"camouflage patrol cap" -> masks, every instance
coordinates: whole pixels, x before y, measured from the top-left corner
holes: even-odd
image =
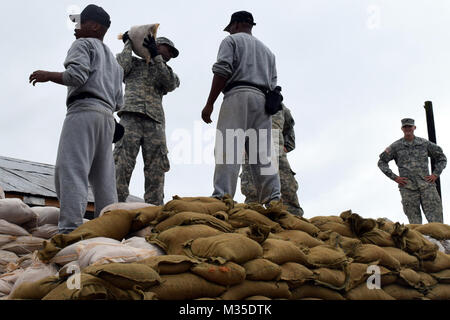
[[[402,126],[402,127],[407,126],[414,126],[415,124],[414,119],[410,118],[405,118],[401,120]]]
[[[173,42],[167,38],[163,37],[158,37],[156,40],[156,44],[163,44],[167,45],[171,48],[173,53],[173,57],[175,58],[179,55],[179,51],[176,48]]]

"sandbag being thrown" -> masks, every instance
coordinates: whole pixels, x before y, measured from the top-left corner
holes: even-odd
[[[159,22],[154,24],[150,24],[134,26],[129,29],[128,34],[129,38],[132,43],[132,49],[135,54],[142,58],[146,60],[147,64],[149,63],[152,57],[148,51],[148,49],[143,46],[144,40],[147,36],[152,36],[156,39],[158,27],[159,27]],[[122,40],[123,35],[121,33],[118,37],[119,40]]]

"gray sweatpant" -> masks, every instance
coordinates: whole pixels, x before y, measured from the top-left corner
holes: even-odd
[[[82,224],[88,200],[88,182],[91,185],[95,201],[95,217],[99,216],[100,211],[106,206],[117,201],[114,160],[112,153],[112,142],[115,126],[112,112],[101,106],[97,107],[91,107],[84,108],[78,107],[73,110],[69,109],[64,122],[60,138],[55,169],[55,183],[56,191],[60,204],[59,233],[69,233]]]
[[[228,194],[234,197],[240,168],[244,158],[244,150],[249,156],[251,174],[257,191],[259,202],[265,204],[271,201],[280,199],[280,183],[277,165],[273,165],[271,157],[272,141],[271,131],[272,127],[271,116],[265,112],[265,95],[260,91],[250,87],[238,87],[226,93],[221,107],[217,125],[215,151],[215,158],[216,162],[214,176],[214,188],[213,197],[221,197]],[[245,137],[240,136],[245,132]]]

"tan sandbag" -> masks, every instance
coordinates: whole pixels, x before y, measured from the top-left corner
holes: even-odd
[[[309,254],[308,252],[307,258],[308,264],[316,268],[324,267],[328,268],[337,269],[341,269],[350,262],[350,261],[342,250],[328,245],[321,245],[310,249]]]
[[[65,281],[59,285],[45,296],[44,296],[42,300],[130,300],[130,295],[124,290],[119,289],[108,282],[102,279],[89,274],[81,273],[80,276],[80,289],[73,288],[69,288],[67,281]]]
[[[135,54],[145,60],[148,64],[152,58],[147,48],[143,47],[144,39],[150,36],[154,37],[156,39],[158,27],[159,27],[159,23],[154,23],[156,24],[152,24],[140,25],[131,27],[128,31],[128,36],[132,43],[132,49]],[[122,40],[122,33],[118,37],[119,40]]]
[[[437,246],[426,239],[423,236],[420,232],[413,230],[398,223],[396,223],[394,227],[394,232],[392,233],[392,237],[397,247],[417,257],[421,260],[433,260],[435,259],[438,248]]]
[[[341,290],[345,288],[346,284],[347,277],[345,272],[341,270],[325,268],[320,268],[312,270],[314,275],[314,280],[317,285],[319,285],[330,288],[334,290]]]
[[[246,300],[272,300],[272,299],[265,296],[257,295],[255,296],[251,296],[244,299]]]
[[[400,270],[400,262],[396,259],[387,253],[383,248],[370,244],[362,244],[355,249],[350,255],[354,260],[354,262],[374,264],[378,264],[386,267],[392,270]]]
[[[160,285],[151,288],[150,291],[155,293],[159,300],[190,300],[205,297],[214,298],[220,296],[226,289],[225,287],[208,281],[197,275],[190,273],[181,273],[183,274],[171,275],[161,275],[162,280]]]
[[[121,244],[99,244],[95,242],[79,246],[79,256],[78,261],[82,269],[91,265],[101,265],[116,262],[128,263],[131,262],[136,262],[147,258],[153,256],[161,255],[161,251],[157,248],[149,249],[144,249],[136,248]]]
[[[369,244],[373,244],[382,247],[395,247],[395,244],[390,234],[385,231],[381,230],[377,228],[374,228],[374,229],[368,232],[366,232],[361,236],[358,238],[363,242],[361,243]]]
[[[33,212],[29,206],[25,204],[22,200],[15,198],[9,198],[7,199],[0,199],[0,218],[14,224],[19,225],[29,222],[37,220],[37,215]]]
[[[264,226],[269,228],[273,232],[279,232],[283,230],[279,224],[275,222],[258,212],[250,209],[241,209],[232,209],[229,213],[229,217],[228,221],[232,227],[236,228],[240,228],[249,226],[253,224],[260,226]]]
[[[432,222],[427,224],[421,225],[415,228],[414,230],[419,232],[422,234],[427,235],[439,240],[445,240],[450,239],[450,225],[436,222]]]
[[[146,203],[144,202],[117,202],[119,203],[115,203],[108,205],[102,209],[99,215],[100,216],[109,211],[120,210],[132,210],[145,208],[150,207],[155,207],[155,205]]]
[[[277,220],[277,221],[284,229],[291,230],[298,230],[303,231],[314,237],[318,235],[321,230],[313,224],[311,223],[307,220],[306,219],[289,214]]]
[[[183,244],[191,240],[213,236],[219,235],[224,233],[220,231],[207,225],[195,224],[196,225],[181,226],[177,226],[166,230],[158,234],[153,234],[146,238],[148,242],[153,243],[159,246],[165,250],[167,254],[176,255],[184,254],[184,249]]]
[[[28,230],[33,229],[46,224],[57,225],[58,225],[59,220],[60,210],[58,207],[50,207],[52,206],[44,207],[39,207],[35,206],[37,207],[31,207],[31,209],[37,216],[37,220],[35,221],[31,221],[23,225],[24,228]]]
[[[137,263],[146,265],[152,268],[156,271],[161,275],[172,274],[179,274],[187,272],[198,262],[186,256],[182,255],[163,255],[161,256],[153,256],[143,260],[137,262]]]
[[[255,241],[261,244],[262,243],[268,238],[271,233],[269,227],[253,224],[248,227],[240,228],[236,229],[235,232],[241,234],[242,234]]]
[[[282,270],[279,265],[274,263],[267,259],[258,258],[258,259],[251,260],[242,265],[245,269],[246,275],[246,280],[263,281],[269,281],[276,280],[280,277]]]
[[[15,236],[7,235],[3,234],[0,234],[0,247],[13,241],[18,237]]]
[[[68,234],[59,234],[55,236],[49,241],[44,242],[44,247],[39,253],[39,258],[43,261],[49,261],[53,256],[57,254],[59,250],[79,241],[97,237],[103,237],[110,238],[121,241],[130,231],[132,220],[136,217],[136,213],[125,211],[127,210],[114,210],[106,213],[101,217],[88,221],[70,233]]]
[[[39,281],[44,278],[57,275],[58,269],[57,271],[56,265],[52,264],[45,264],[34,258],[31,266],[26,269],[23,273],[21,273],[15,282],[13,288],[11,289],[11,293],[13,296],[16,289],[23,283],[33,283]]]
[[[386,218],[379,218],[376,220],[378,229],[382,230],[390,234],[394,231],[395,227],[395,223],[391,221]]]
[[[57,225],[47,224],[43,225],[33,229],[29,229],[32,236],[37,237],[44,239],[49,239],[58,234],[59,230]]]
[[[351,289],[355,288],[361,284],[366,282],[370,275],[368,272],[369,265],[360,263],[353,262],[348,265],[346,269],[348,274],[348,280],[345,289],[346,291],[350,291]]]
[[[325,300],[346,300],[341,294],[336,291],[324,287],[313,285],[305,284],[292,290],[291,291],[291,300],[298,300],[306,298],[317,298]]]
[[[366,283],[364,283],[349,291],[345,294],[345,298],[349,300],[395,300],[395,298],[394,298],[387,293],[382,289],[369,289]]]
[[[399,261],[402,267],[407,267],[415,269],[419,269],[419,260],[415,257],[400,249],[395,247],[383,247],[382,249],[388,253],[390,255]]]
[[[306,254],[297,246],[293,243],[289,241],[276,239],[268,239],[262,244],[263,252],[263,258],[271,261],[279,265],[281,265],[287,262],[297,262],[303,264],[307,264],[308,260]],[[307,252],[307,248],[303,249]]]
[[[243,267],[233,262],[228,262],[223,265],[219,265],[208,263],[201,263],[196,265],[192,267],[191,272],[211,282],[226,286],[230,286],[238,284],[244,281],[246,277],[246,269]]]
[[[275,233],[271,233],[268,238],[273,238],[285,240],[290,241],[299,246],[305,246],[311,248],[319,245],[323,245],[325,243],[324,242],[318,239],[311,236],[307,233],[303,231],[297,230],[283,230],[285,231]]]
[[[17,236],[25,236],[30,235],[28,231],[23,228],[15,224],[9,222],[3,219],[0,219],[0,234],[4,235]]]
[[[333,247],[342,249],[346,254],[347,254],[355,250],[358,246],[362,244],[362,243],[359,239],[347,237],[343,236],[336,232],[329,230],[330,231],[320,232],[318,237],[328,245],[332,246]]]
[[[187,197],[183,198],[176,196],[174,196],[172,200],[166,203],[163,208],[163,211],[184,212],[193,212],[209,214],[213,214],[219,211],[228,211],[229,207],[224,201],[210,197],[199,197],[191,198]]]
[[[439,284],[432,288],[426,295],[426,297],[433,300],[450,300],[450,284]]]
[[[95,266],[90,266],[83,269],[83,273],[91,274],[104,280],[121,289],[130,290],[137,286],[142,290],[146,291],[150,288],[161,283],[161,279],[158,273],[153,269],[145,264],[129,263],[112,263],[110,264]]]
[[[424,297],[424,295],[418,291],[410,287],[406,287],[396,284],[391,284],[383,287],[383,290],[388,294],[397,300],[422,300]]]
[[[405,268],[400,270],[399,275],[397,281],[397,283],[403,286],[407,286],[418,289],[420,288],[424,289],[424,287],[421,283],[421,277],[417,272],[412,269],[408,268]]]
[[[351,210],[348,210],[341,213],[340,217],[344,220],[345,224],[349,226],[352,233],[358,237],[360,237],[366,233],[371,231],[375,228],[377,224],[375,220],[373,219],[367,219],[362,217],[357,214],[352,212]]]
[[[155,226],[155,231],[161,232],[173,227],[178,226],[188,225],[199,224],[207,225],[216,229],[223,232],[233,232],[233,227],[228,223],[222,220],[218,219],[213,216],[209,214],[200,213],[192,212],[180,212],[167,219],[166,219]]]
[[[285,282],[261,281],[256,281],[247,280],[235,286],[231,287],[220,297],[224,300],[242,300],[248,297],[258,295],[263,295],[270,298],[274,299],[278,298],[285,299],[289,299],[291,295],[288,286]]]
[[[162,212],[162,206],[147,206],[147,207],[135,209],[133,210],[129,210],[129,213],[133,215],[136,214],[135,218],[132,221],[130,231],[137,231],[149,226],[153,221],[156,221],[161,214]]]
[[[90,243],[105,244],[120,244],[120,241],[114,239],[102,237],[96,237],[90,239],[82,240],[66,247],[58,252],[50,261],[50,263],[55,263],[59,265],[64,265],[68,263],[73,261],[78,260],[81,247]]]
[[[156,255],[162,255],[166,253],[158,246],[154,244],[147,242],[145,238],[137,237],[133,237],[122,241],[122,244],[130,246],[136,248],[151,250],[155,250],[159,253]]]
[[[248,261],[263,256],[263,249],[257,242],[239,234],[233,233],[225,233],[220,235],[205,238],[201,238],[188,242],[185,249],[185,252],[192,257],[202,258],[211,261],[216,261],[220,263],[224,263],[227,261],[231,261],[242,264]]]
[[[309,219],[308,219],[311,223],[315,225],[320,225],[329,222],[344,223],[343,219],[339,216],[317,216]]]
[[[420,278],[421,287],[427,288],[427,289],[436,285],[437,283],[438,285],[438,280],[430,274],[420,271],[416,272],[419,274]]]
[[[43,244],[45,240],[45,239],[40,238],[31,236],[19,236],[13,241],[0,247],[1,250],[4,250],[13,252],[17,254],[27,254],[43,248]]]
[[[432,261],[423,261],[422,267],[425,272],[431,273],[435,273],[446,269],[450,269],[450,255],[438,251],[436,255],[436,258]]]
[[[58,276],[50,276],[43,278],[38,281],[34,282],[24,282],[17,287],[14,292],[10,294],[9,299],[13,300],[15,299],[40,300],[50,292],[60,285],[62,281]]]
[[[280,266],[281,270],[280,280],[284,281],[288,284],[290,288],[295,288],[303,285],[305,282],[314,280],[314,276],[313,272],[304,266],[298,263],[288,262]]]
[[[4,273],[6,270],[7,265],[10,263],[14,263],[20,258],[13,252],[2,250],[0,250],[0,274]]]
[[[446,269],[438,272],[432,273],[430,274],[440,283],[450,283],[450,269]]]
[[[342,223],[330,222],[326,222],[326,223],[316,226],[318,227],[320,231],[328,231],[330,230],[338,233],[343,236],[353,238],[355,238],[355,236],[351,230],[349,225]]]

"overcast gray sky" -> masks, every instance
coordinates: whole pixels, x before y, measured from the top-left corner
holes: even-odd
[[[29,74],[35,70],[63,71],[63,61],[74,38],[73,28],[69,28],[67,15],[74,6],[82,9],[89,3],[100,5],[111,15],[112,25],[104,41],[114,53],[121,52],[123,45],[116,36],[136,24],[161,23],[158,35],[172,39],[180,52],[179,57],[168,62],[181,79],[181,87],[164,97],[167,137],[171,169],[166,176],[165,202],[175,196],[209,196],[212,192],[213,165],[212,161],[213,133],[223,96],[216,101],[212,125],[201,124],[200,114],[208,95],[212,77],[211,66],[215,61],[219,44],[227,34],[223,30],[234,11],[245,10],[253,13],[256,23],[253,34],[268,45],[276,55],[279,84],[283,87],[284,101],[294,115],[297,148],[287,156],[300,184],[298,195],[306,217],[321,215],[337,215],[348,208],[365,217],[385,217],[407,224],[401,205],[397,186],[379,171],[377,164],[379,154],[390,144],[401,137],[400,118],[409,117],[416,119],[417,135],[428,139],[423,103],[428,100],[433,102],[438,144],[450,155],[450,130],[447,123],[450,119],[450,2],[445,0],[369,0],[211,1],[63,1],[59,0],[3,2],[0,14],[2,30],[0,93],[0,155],[32,161],[54,164],[60,132],[65,115],[66,88],[52,83],[39,84],[35,87],[28,84]],[[132,194],[142,197],[144,189],[143,164],[140,154],[132,179],[130,189]],[[447,168],[441,176],[443,193],[444,221],[448,223],[450,180]],[[191,159],[181,152],[190,141],[192,148]],[[238,189],[235,199],[241,203],[244,199]],[[390,165],[397,172],[395,162]]]

